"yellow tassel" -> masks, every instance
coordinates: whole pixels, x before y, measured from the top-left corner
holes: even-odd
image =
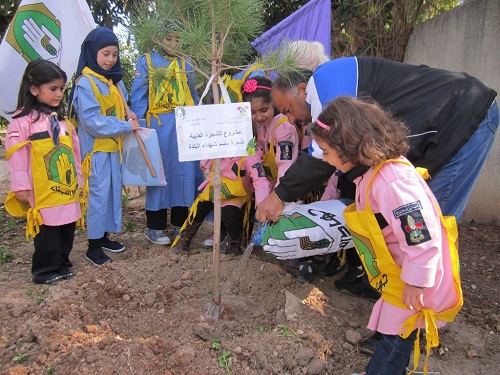
[[[43,223],[43,221],[41,215],[38,210],[39,209],[34,208],[30,208],[27,213],[26,237],[28,239],[30,238],[34,238],[40,231],[40,227]]]
[[[431,348],[439,346],[439,340],[438,329],[436,323],[435,312],[430,309],[420,309],[417,313],[408,318],[403,325],[399,335],[403,338],[408,338],[415,328],[424,319],[425,323],[426,341],[426,355],[424,363],[424,375],[426,375],[428,371],[428,361],[430,354]],[[415,340],[414,349],[414,368],[410,371],[408,375],[413,374],[418,368],[420,353],[420,328],[418,328],[417,336]]]

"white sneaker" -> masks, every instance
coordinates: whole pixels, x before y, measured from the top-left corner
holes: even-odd
[[[171,244],[171,240],[170,239],[163,230],[156,230],[150,229],[148,228],[145,233],[146,238],[151,242],[154,244],[159,245],[165,246]]]
[[[214,244],[213,233],[212,236],[211,236],[204,241],[203,244],[206,247],[212,247]]]

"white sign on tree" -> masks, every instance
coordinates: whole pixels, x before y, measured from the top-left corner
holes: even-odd
[[[206,159],[212,159],[247,155],[246,147],[249,141],[253,138],[251,112],[250,102],[241,103],[213,104],[199,106],[177,107],[175,111],[179,157],[179,161],[190,161]]]
[[[199,160],[243,156],[247,156],[247,146],[253,137],[253,133],[251,113],[251,106],[249,102],[231,103],[226,89],[220,77],[218,82],[220,86],[222,95],[225,100],[225,104],[214,104],[176,107],[175,111],[179,161],[194,161]],[[200,103],[207,92],[214,77],[212,76],[207,84],[206,88],[200,99]]]

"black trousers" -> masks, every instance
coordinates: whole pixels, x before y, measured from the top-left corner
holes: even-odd
[[[72,267],[69,256],[73,246],[76,224],[76,222],[67,224],[58,226],[53,226],[41,225],[39,233],[35,236],[34,241],[35,250],[32,259],[32,274],[39,279],[45,279],[59,273],[61,267]]]
[[[152,211],[146,210],[147,228],[155,230],[164,230],[167,228],[168,214],[168,209],[162,209],[158,211]],[[177,206],[170,208],[170,221],[173,226],[182,227],[189,214],[189,207]]]
[[[243,221],[242,210],[236,206],[228,205],[221,208],[221,221],[226,231],[230,238],[235,240],[240,238],[243,227]],[[202,201],[198,203],[196,215],[193,222],[199,223],[203,223],[207,215],[213,210],[214,206],[213,201]]]

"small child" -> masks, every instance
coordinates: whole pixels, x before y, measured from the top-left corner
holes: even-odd
[[[85,258],[97,266],[112,261],[103,251],[120,252],[126,249],[120,242],[110,240],[107,236],[107,232],[120,232],[122,219],[121,184],[121,135],[142,129],[133,113],[127,122],[125,118],[124,96],[124,86],[121,81],[123,74],[119,57],[118,39],[112,31],[104,26],[91,31],[82,43],[80,57],[70,98],[78,123],[78,134],[81,146],[81,156],[83,163],[84,184],[83,189],[84,198],[89,201],[86,213],[89,244]]]
[[[227,234],[227,252],[237,255],[242,254],[241,243],[242,243],[244,214],[242,208],[249,200],[254,191],[257,206],[270,192],[270,185],[262,166],[262,152],[258,149],[253,156],[220,158],[221,195],[221,220]],[[212,184],[214,160],[202,160],[201,165],[202,169],[209,171],[204,182],[198,187],[202,192],[193,204],[188,218],[172,247],[174,253],[188,250],[193,238],[206,217],[214,209],[213,198],[213,188]]]
[[[271,80],[263,76],[257,76],[246,80],[242,87],[242,97],[244,102],[250,102],[252,118],[257,134],[257,143],[259,147],[263,152],[263,163],[264,169],[268,178],[272,183],[272,189],[279,183],[279,179],[284,175],[286,171],[294,162],[297,159],[300,147],[298,130],[297,127],[289,122],[287,117],[276,111],[272,103],[271,94],[271,88],[272,84]]]
[[[17,200],[19,204],[29,203],[27,234],[33,236],[35,249],[32,259],[33,283],[54,285],[63,279],[71,279],[75,276],[69,269],[73,266],[69,258],[73,245],[76,223],[81,217],[81,213],[78,190],[82,185],[82,175],[80,159],[80,148],[76,131],[64,118],[65,109],[62,101],[66,86],[67,76],[56,64],[45,60],[34,60],[28,64],[23,75],[16,108],[14,116],[7,129],[6,142],[6,154],[10,174],[11,190],[10,197]],[[7,210],[9,204],[6,200]]]
[[[458,270],[458,255],[454,242],[457,238],[455,218],[443,218],[437,201],[424,180],[403,155],[409,150],[406,128],[383,110],[379,105],[347,97],[339,97],[328,104],[316,121],[310,125],[311,134],[323,152],[323,160],[343,172],[355,171],[356,201],[343,212],[371,285],[383,295],[374,305],[368,327],[381,333],[383,337],[366,368],[366,375],[404,375],[419,330],[426,327],[427,352],[438,343],[438,328],[453,320],[463,303]],[[419,353],[417,349],[414,362],[417,368]]]

